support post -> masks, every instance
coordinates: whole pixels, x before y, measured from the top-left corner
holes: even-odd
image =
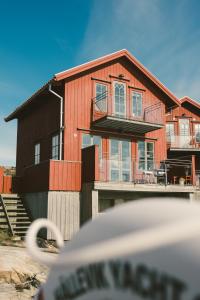
[[[196,172],[195,159],[195,155],[192,155],[192,173],[191,171],[192,175],[192,185],[195,186],[196,184]]]

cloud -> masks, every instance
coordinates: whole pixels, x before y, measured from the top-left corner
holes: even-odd
[[[16,122],[14,121],[7,123],[4,122],[3,117],[4,116],[0,115],[0,165],[9,166],[15,166],[16,154],[16,133],[17,131],[16,126]]]
[[[107,1],[103,0],[101,1],[94,1],[87,28],[79,56],[77,57],[77,61],[90,60],[120,49],[126,48],[135,56],[173,92],[180,97],[186,94],[192,97],[200,100],[200,94],[198,91],[198,85],[200,78],[199,67],[200,38],[199,21],[198,12],[199,8],[191,5],[190,1],[184,0],[180,1],[140,0],[113,0]],[[197,6],[199,2],[195,2]]]

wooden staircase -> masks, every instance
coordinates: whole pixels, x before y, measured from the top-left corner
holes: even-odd
[[[11,235],[15,235],[17,236],[24,237],[28,228],[31,223],[30,219],[24,206],[22,200],[18,195],[14,194],[1,194],[0,197],[0,228],[7,229],[10,231]]]

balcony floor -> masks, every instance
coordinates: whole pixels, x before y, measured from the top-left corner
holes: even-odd
[[[127,119],[114,116],[105,116],[97,120],[93,121],[92,125],[95,127],[107,128],[112,129],[123,131],[132,132],[140,134],[144,134],[164,127],[163,126],[162,124],[157,124],[141,121],[139,120]]]
[[[167,185],[167,186],[159,184],[135,184],[131,182],[94,182],[94,189],[97,190],[103,190],[122,191],[128,191],[157,192],[176,193],[174,192],[183,193],[187,193],[194,192],[198,188],[190,185],[180,186],[182,185]]]
[[[200,150],[200,148],[177,148],[176,147],[168,149],[171,151],[175,151],[188,152],[199,152]]]

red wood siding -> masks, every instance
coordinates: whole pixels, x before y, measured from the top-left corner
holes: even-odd
[[[3,180],[4,172],[3,168],[0,167],[0,193],[3,193]]]
[[[6,193],[4,194],[12,193],[12,176],[8,175],[4,175],[4,168],[0,167],[0,193]]]
[[[3,193],[7,194],[12,193],[12,176],[9,176],[7,175],[3,177]]]
[[[49,190],[53,190],[62,191],[66,190],[71,191],[80,191],[81,187],[81,162],[58,161],[51,160],[50,163],[49,185]]]

